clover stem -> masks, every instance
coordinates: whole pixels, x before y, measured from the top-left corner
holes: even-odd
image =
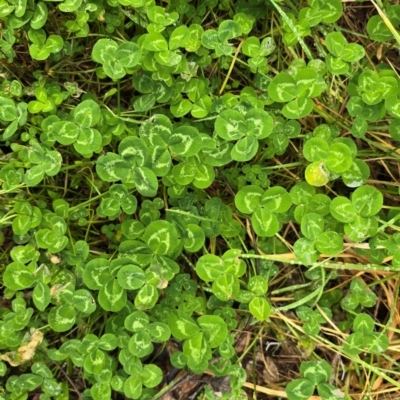
[[[274,0],[271,1],[271,2],[283,19],[291,29],[292,31],[295,35],[298,41],[304,52],[310,60],[314,60],[310,50],[307,46],[303,40],[296,27],[292,21],[278,4],[276,4]]]
[[[244,42],[244,40],[241,40],[237,48],[233,58],[226,76],[219,92],[219,94],[220,96],[223,92],[227,84],[233,69],[239,53],[242,46]]]
[[[107,191],[84,202],[75,206],[70,208],[69,211],[74,211],[78,209],[94,202],[108,194],[108,191]]]
[[[241,363],[240,362],[247,354],[253,347],[258,340],[262,337],[262,332],[263,334],[264,327],[261,327],[257,334],[255,336],[252,342],[250,343],[237,360],[237,363]]]
[[[190,375],[182,375],[180,376],[179,376],[173,380],[166,386],[161,390],[154,396],[153,395],[152,400],[155,400],[161,397],[165,394],[166,394],[175,386],[182,381],[188,380],[190,377]]]
[[[121,95],[120,80],[118,80],[117,87],[117,115],[119,116],[121,113]]]

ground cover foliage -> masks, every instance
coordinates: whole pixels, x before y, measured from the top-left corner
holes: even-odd
[[[0,0],[0,205],[1,280],[0,321],[0,399],[246,399],[395,399],[400,389],[398,288],[400,267],[399,158],[400,125],[399,48],[400,5],[393,1],[279,0],[68,0],[62,1]]]

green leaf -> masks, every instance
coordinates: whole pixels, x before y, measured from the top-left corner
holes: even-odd
[[[249,36],[243,43],[242,50],[244,54],[250,57],[256,57],[260,54],[261,50],[260,42],[258,38],[254,36]]]
[[[314,104],[312,100],[308,98],[299,98],[291,101],[283,107],[282,112],[285,117],[289,119],[298,119],[303,118],[310,114],[314,108]]]
[[[378,223],[376,218],[361,217],[362,216],[357,215],[355,219],[344,226],[344,232],[349,238],[355,242],[361,242],[367,239],[368,237],[376,235],[378,231]]]
[[[56,53],[60,51],[63,47],[64,43],[62,38],[58,35],[50,35],[46,41],[46,43],[45,48],[47,52],[52,53]]]
[[[196,273],[203,281],[208,282],[214,281],[216,279],[224,272],[225,268],[223,260],[219,257],[211,254],[207,254],[200,257],[196,264]]]
[[[313,383],[312,383],[307,379],[295,379],[288,383],[285,389],[287,396],[289,400],[308,400],[314,393],[315,388]]]
[[[3,280],[4,284],[8,289],[16,291],[25,289],[31,287],[34,283],[36,279],[33,273],[23,264],[19,262],[14,262],[9,264],[6,269],[3,276]]]
[[[18,116],[18,112],[13,100],[3,97],[0,96],[0,119],[4,121],[9,122],[14,121]]]
[[[274,187],[267,189],[263,195],[261,199],[261,203],[262,207],[266,208],[269,212],[282,213],[288,211],[292,204],[291,198],[289,194],[286,189],[280,186],[274,186]]]
[[[92,396],[93,400],[102,400],[107,398],[107,399],[111,397],[111,391],[110,384],[107,382],[96,382],[90,389],[90,395]],[[106,369],[103,371],[107,371]]]
[[[319,257],[319,254],[316,248],[315,249],[314,241],[304,238],[299,238],[295,243],[293,249],[294,249],[294,253],[297,259],[305,265],[310,265],[317,261]]]
[[[84,368],[87,373],[98,375],[101,373],[104,367],[105,361],[105,356],[104,352],[99,349],[94,349],[94,351],[88,352],[90,353],[86,355],[84,362]]]
[[[131,332],[140,332],[146,330],[149,324],[149,318],[147,314],[145,312],[141,311],[134,311],[134,312],[130,314],[125,318],[124,325],[125,329],[126,329]]]
[[[221,317],[214,315],[203,315],[197,319],[197,323],[198,323],[205,336],[208,343],[211,348],[215,348],[219,346],[226,338],[228,334],[228,329],[224,321]]]
[[[125,289],[131,290],[135,290],[140,288],[146,283],[146,278],[144,273],[141,267],[132,264],[128,264],[119,269],[117,276],[118,281],[121,287]]]
[[[189,52],[194,52],[198,50],[201,46],[202,40],[202,35],[204,31],[201,25],[197,24],[191,24],[189,28],[189,36],[186,43],[185,44],[185,49]]]
[[[340,56],[343,61],[354,63],[360,60],[365,57],[365,52],[364,48],[360,45],[355,43],[349,43],[345,48],[343,52]]]
[[[13,232],[18,235],[24,235],[30,231],[31,227],[31,217],[28,215],[17,215],[14,219],[12,223]]]
[[[45,3],[40,1],[36,5],[35,11],[30,21],[30,26],[34,29],[36,30],[41,28],[45,25],[48,15],[48,9]]]
[[[337,220],[341,222],[348,223],[354,220],[356,216],[356,211],[353,206],[350,200],[342,196],[337,196],[331,201],[330,206],[330,211],[333,217]]]
[[[245,214],[251,214],[259,207],[261,203],[261,199],[264,193],[263,189],[258,186],[253,185],[244,186],[235,196],[235,205],[237,209],[241,212]]]
[[[362,185],[366,182],[370,175],[370,170],[368,165],[364,160],[354,159],[351,167],[342,174],[342,179],[346,186],[351,187],[358,187]]]
[[[126,72],[122,65],[120,64],[118,60],[109,60],[111,61],[106,61],[103,65],[103,72],[108,76],[114,80],[118,80],[123,78],[126,74]]]
[[[260,297],[256,297],[250,301],[249,306],[249,310],[253,316],[259,320],[260,321],[267,321],[271,313],[271,307],[265,298]]]
[[[135,305],[138,310],[142,310],[151,309],[156,304],[159,297],[159,294],[156,288],[152,285],[147,284],[142,287],[137,294],[135,298]]]
[[[33,245],[29,244],[28,244],[24,246],[16,246],[12,248],[10,254],[13,261],[19,262],[25,264],[26,264],[31,261],[37,261],[38,259],[39,253]]]
[[[253,214],[251,219],[255,233],[261,237],[271,237],[275,235],[279,231],[280,227],[279,222],[276,216],[271,212],[264,208],[258,208]]]
[[[209,113],[212,105],[212,101],[210,97],[207,95],[202,95],[193,105],[191,111],[191,115],[196,118],[205,118]]]
[[[73,114],[75,123],[84,128],[89,128],[95,125],[99,122],[101,115],[100,108],[97,103],[92,100],[86,100],[82,102],[74,109]]]
[[[326,61],[328,70],[333,74],[335,74],[339,75],[348,73],[349,69],[349,64],[344,61],[340,58],[338,57],[334,57],[329,54],[326,57]]]
[[[46,284],[42,282],[38,282],[35,287],[32,294],[32,298],[34,303],[36,307],[39,311],[44,311],[49,304],[51,299],[51,296],[50,289],[47,284]]]
[[[163,51],[155,53],[154,55],[154,59],[160,64],[167,67],[176,66],[176,65],[181,64],[180,63],[182,59],[182,55],[177,51],[172,51],[166,50],[168,51]]]
[[[252,109],[246,113],[246,118],[247,134],[255,137],[258,139],[264,139],[269,136],[272,132],[274,125],[273,117],[269,114],[263,110],[259,109]]]
[[[174,313],[170,313],[168,316],[168,325],[171,330],[173,336],[178,340],[184,340],[189,338],[193,336],[198,332],[199,332],[200,328],[192,318],[188,316],[183,315],[179,315],[179,316]]]
[[[249,34],[253,26],[255,21],[254,17],[247,14],[243,12],[238,12],[240,13],[235,13],[234,17],[234,21],[236,22],[240,25],[243,36]]]
[[[76,11],[81,5],[83,0],[67,0],[65,1],[59,5],[60,10],[63,12],[68,12],[70,13]]]
[[[165,342],[169,340],[171,335],[171,331],[168,325],[164,323],[160,322],[156,322],[149,324],[147,329],[151,337],[152,341],[157,343],[161,343]]]
[[[395,119],[390,123],[389,128],[389,132],[392,138],[397,141],[400,141],[400,119]]]
[[[383,204],[383,197],[382,193],[374,187],[366,185],[360,187],[355,190],[352,196],[352,203],[356,212],[360,214],[360,216],[365,217],[370,217],[375,215],[380,212]]]
[[[400,118],[400,106],[399,97],[397,96],[389,96],[391,97],[387,97],[385,101],[385,107],[389,114],[395,118]]]
[[[325,166],[323,162],[313,162],[312,164],[308,165],[305,172],[305,176],[306,180],[310,185],[318,187],[326,185],[329,181],[329,172],[327,171]]]
[[[153,388],[159,385],[161,382],[163,378],[163,373],[161,369],[157,366],[153,364],[149,364],[145,365],[141,374],[142,382],[143,380],[143,385],[147,387],[148,388]]]
[[[183,117],[191,111],[193,107],[193,105],[189,100],[185,99],[182,100],[175,104],[171,105],[170,109],[172,114],[177,118]]]
[[[174,166],[172,170],[172,174],[176,182],[180,185],[185,186],[190,184],[193,180],[196,174],[196,166],[188,163],[179,163],[178,165]]]
[[[240,284],[238,279],[234,275],[230,273],[220,275],[213,283],[212,286],[212,292],[219,300],[224,301],[228,301],[235,298],[239,295],[240,288]]]
[[[93,47],[92,52],[92,56],[93,60],[97,62],[102,64],[110,61],[116,58],[117,51],[118,45],[114,40],[108,39],[99,39]]]
[[[86,314],[90,314],[94,312],[96,309],[96,303],[94,299],[89,291],[85,289],[80,289],[76,291],[75,291],[73,295],[71,303],[75,308],[77,310],[81,312]]]
[[[198,332],[198,333],[186,340],[183,346],[183,353],[187,356],[188,360],[188,366],[195,372],[199,371],[203,371],[207,368],[208,364],[208,360],[211,359],[212,354],[205,337],[202,332]]]
[[[60,143],[64,145],[69,145],[75,142],[78,137],[79,133],[79,127],[75,123],[67,121],[59,121],[52,124],[51,128],[51,132],[55,139]]]
[[[182,126],[173,130],[172,134],[169,139],[168,144],[171,151],[176,154],[180,156],[188,157],[193,156],[201,150],[201,146],[202,142],[200,138],[198,130],[196,128],[189,126]]]
[[[379,15],[375,15],[371,17],[370,17],[367,23],[367,31],[371,39],[376,41],[379,42],[384,42],[389,40],[392,39],[393,35],[392,34],[388,28],[385,23]]]
[[[249,290],[253,293],[258,296],[262,296],[267,292],[268,288],[268,281],[262,276],[257,275],[250,278],[248,284],[248,290]]]
[[[125,380],[123,388],[124,394],[127,398],[134,399],[140,399],[140,398],[142,394],[142,381],[139,375],[132,375],[134,376],[130,376]]]
[[[125,290],[121,286],[116,279],[112,279],[101,287],[98,296],[98,301],[100,305],[104,310],[109,311],[117,312],[121,310],[125,306],[127,299],[127,294]]]
[[[276,102],[288,102],[293,100],[297,95],[297,90],[296,83],[293,77],[287,73],[282,73],[282,72],[275,76],[272,80],[268,88],[268,93],[272,100]]]
[[[216,30],[212,29],[208,29],[202,33],[201,40],[202,45],[207,49],[216,49],[220,42],[219,43],[218,33]]]
[[[330,53],[334,56],[337,57],[341,57],[347,46],[347,41],[343,35],[339,32],[332,32],[327,35],[325,39],[327,48]]]
[[[142,55],[139,47],[136,43],[130,42],[126,42],[121,44],[120,44],[116,53],[115,57],[118,61],[121,66],[125,68],[131,68],[139,64]]]
[[[343,239],[341,235],[334,231],[326,231],[319,236],[315,241],[315,247],[319,252],[329,256],[335,256],[343,251]]]
[[[342,143],[334,143],[329,147],[329,151],[327,156],[325,160],[325,164],[328,169],[333,172],[338,173],[342,173],[350,168],[353,161],[351,151],[348,146]]]
[[[325,160],[329,153],[329,144],[325,139],[317,137],[313,137],[305,142],[303,149],[303,154],[307,161],[313,162]]]
[[[324,221],[322,217],[318,214],[314,213],[306,213],[301,220],[301,231],[304,236],[311,241],[316,239],[323,233],[324,229]]]
[[[253,136],[247,136],[240,139],[234,146],[231,152],[232,159],[234,160],[243,162],[251,160],[256,154],[258,150],[259,146],[258,140]]]
[[[328,400],[336,400],[345,399],[345,395],[341,390],[334,386],[330,384],[326,383],[322,383],[317,386],[318,393],[323,399]]]
[[[225,42],[229,40],[237,37],[241,35],[242,34],[242,30],[240,25],[236,22],[231,20],[223,20],[219,26],[218,31],[218,38],[221,42]]]
[[[217,135],[226,140],[236,140],[241,138],[247,131],[247,127],[245,123],[245,119],[243,115],[237,111],[233,110],[225,110],[220,113],[215,122],[215,128]]]
[[[15,120],[13,122],[8,125],[8,126],[4,131],[3,135],[3,139],[7,139],[13,136],[16,131],[17,131],[18,127],[18,122],[19,121]]]
[[[146,167],[135,167],[133,171],[134,176],[134,180],[136,188],[141,195],[148,197],[152,197],[156,196],[158,189],[158,181],[153,171]]]
[[[321,94],[325,89],[326,85],[323,79],[320,78],[315,70],[309,67],[305,68],[302,68],[298,70],[295,77],[296,81],[297,95],[298,98],[308,98],[317,96]]]
[[[135,100],[133,104],[135,111],[141,112],[150,110],[154,105],[156,100],[155,94],[154,93],[150,93],[145,95],[141,96]]]
[[[155,52],[165,51],[168,50],[168,44],[166,40],[162,34],[157,32],[153,32],[147,34],[143,43],[143,47],[147,50]]]
[[[74,145],[75,150],[80,154],[85,155],[92,152],[97,151],[101,148],[102,142],[102,137],[100,133],[96,129],[86,128],[81,128],[79,135]]]
[[[203,229],[197,225],[193,224],[188,224],[185,230],[185,234],[183,240],[183,244],[186,251],[191,252],[196,252],[200,250],[203,245],[205,241],[205,235]]]
[[[146,242],[149,247],[155,254],[164,255],[169,255],[173,253],[176,248],[179,244],[179,239],[177,231],[175,227],[170,222],[166,221],[159,220],[151,223],[146,229],[142,238],[143,241]]]
[[[189,30],[187,26],[186,25],[182,25],[180,26],[175,28],[171,35],[169,39],[169,49],[172,50],[178,49],[180,47],[185,47],[189,41]]]
[[[48,315],[48,322],[50,326],[54,331],[59,332],[65,332],[72,328],[75,322],[75,318],[76,314],[74,307],[70,305],[65,304],[55,307],[53,307],[50,311]]]
[[[128,136],[122,140],[119,144],[118,149],[118,153],[122,156],[125,161],[131,165],[144,166],[147,160],[148,156],[148,148],[145,143],[143,139],[136,137]]]
[[[332,373],[332,369],[330,365],[324,360],[316,362],[317,361],[302,362],[300,369],[301,375],[306,379],[307,379],[315,385],[320,384],[318,383],[328,382],[330,378]]]
[[[293,203],[297,205],[301,205],[309,203],[309,202],[315,194],[315,188],[306,182],[303,181],[298,183],[294,186],[292,188],[290,191],[290,195]]]
[[[144,331],[139,332],[134,334],[129,341],[128,347],[131,354],[137,357],[141,358],[145,357],[150,354],[151,354],[154,349],[154,347],[151,341],[151,338],[148,332]]]
[[[88,288],[94,290],[98,290],[104,286],[111,278],[110,269],[110,263],[107,259],[98,258],[92,260],[87,263],[83,272],[82,277],[83,281]]]

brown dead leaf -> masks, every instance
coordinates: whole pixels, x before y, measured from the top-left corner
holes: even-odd
[[[0,360],[1,359],[7,362],[12,366],[17,366],[23,363],[32,359],[35,354],[37,347],[42,343],[43,339],[43,333],[39,330],[32,328],[29,335],[29,341],[26,345],[19,347],[17,351],[8,352],[0,356]]]
[[[267,355],[263,361],[264,364],[263,375],[264,380],[268,383],[273,383],[278,382],[281,380],[278,368],[272,358],[268,356]]]
[[[160,400],[176,400],[176,398],[169,393],[167,393],[161,397]]]
[[[239,341],[237,343],[235,347],[236,354],[237,353],[241,353],[248,347],[251,340],[251,336],[250,332],[249,332],[242,334]]]

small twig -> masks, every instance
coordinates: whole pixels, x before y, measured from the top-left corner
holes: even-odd
[[[61,366],[60,364],[53,360],[51,360],[57,367],[65,377],[68,381],[76,393],[78,397],[79,400],[82,400],[82,398],[79,390],[74,383],[70,378],[68,375]]]
[[[191,375],[187,375],[183,374],[179,376],[173,380],[166,386],[157,393],[152,399],[153,400],[159,399],[161,397],[166,394],[174,388],[182,384],[191,378]]]
[[[222,94],[227,84],[231,74],[241,48],[244,42],[244,38],[239,44],[235,53],[228,71],[224,81],[219,92],[220,96]]]

